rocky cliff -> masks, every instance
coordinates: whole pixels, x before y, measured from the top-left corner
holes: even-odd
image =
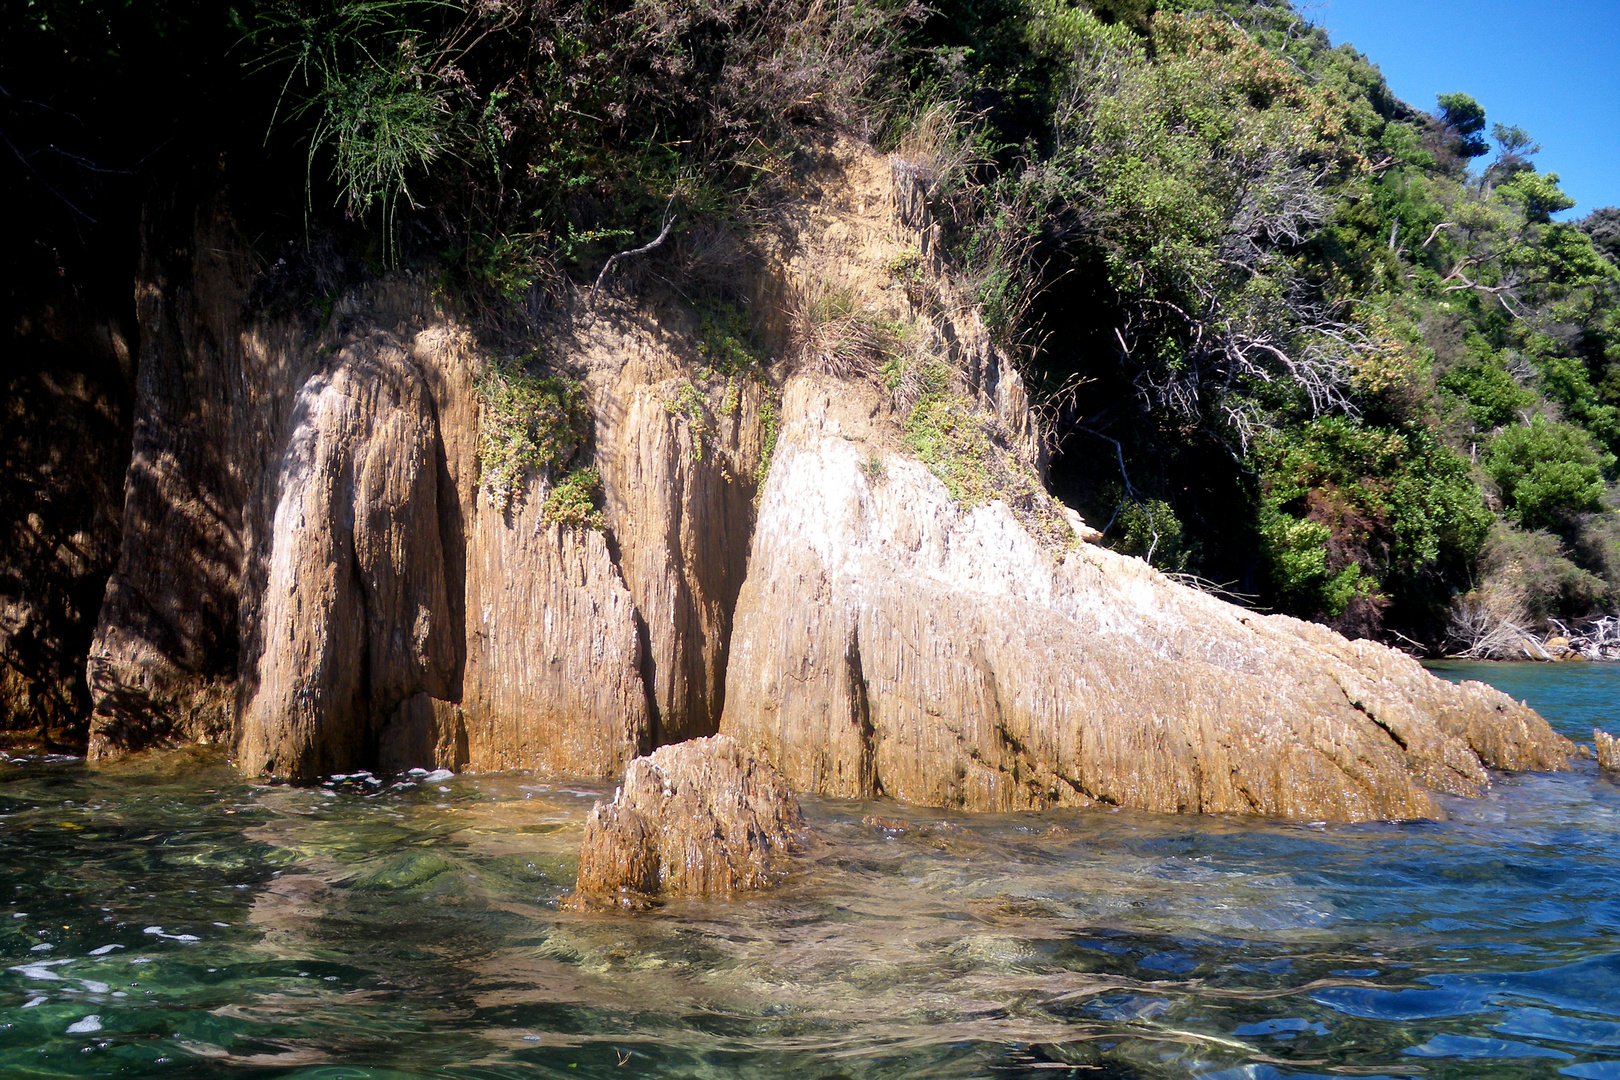
[[[1438,812],[1430,792],[1477,794],[1488,781],[1483,766],[1526,769],[1560,768],[1569,749],[1532,711],[1477,683],[1454,686],[1431,676],[1404,654],[1284,617],[1255,615],[1168,579],[1140,561],[1090,545],[1048,547],[999,500],[964,508],[929,469],[904,451],[880,396],[812,375],[789,380],[777,457],[763,496],[750,564],[735,620],[723,731],[759,749],[798,789],[849,798],[887,795],[909,802],[982,811],[1100,803],[1171,812],[1230,812],[1333,819],[1430,816]]]
[[[571,454],[595,462],[604,484],[604,529],[549,523],[542,513],[556,470],[530,471],[507,498],[494,498],[479,479],[480,378],[494,359],[422,284],[405,275],[345,293],[322,321],[275,309],[221,200],[190,217],[176,214],[150,222],[138,302],[142,338],[134,454],[125,479],[124,545],[107,590],[89,664],[93,760],[173,741],[229,742],[246,772],[304,778],[349,768],[426,765],[610,775],[655,743],[714,733],[719,723],[731,613],[744,571],[762,439],[763,384],[701,376],[695,338],[633,308],[561,328],[549,346],[559,369],[582,382],[594,416],[589,443]]]
[[[835,149],[756,237],[751,319],[775,362],[726,371],[689,307],[669,297],[610,302],[547,329],[538,348],[548,369],[578,381],[590,429],[504,492],[491,491],[477,454],[488,407],[478,387],[496,358],[424,283],[402,274],[339,296],[328,319],[278,312],[222,205],[151,222],[139,293],[141,337],[134,451],[125,482],[124,539],[91,656],[93,758],[169,740],[230,740],[245,771],[300,778],[361,767],[521,768],[607,777],[655,746],[724,731],[758,752],[800,790],[988,810],[1105,802],[1153,809],[1355,819],[1436,814],[1433,792],[1477,793],[1487,768],[1558,768],[1570,748],[1530,711],[1479,685],[1452,688],[1398,653],[1290,620],[1249,614],[1086,542],[1084,523],[1044,493],[1042,444],[1021,381],[941,264],[917,169],[848,144]],[[564,524],[545,510],[562,470],[590,463],[602,480],[599,522]]]

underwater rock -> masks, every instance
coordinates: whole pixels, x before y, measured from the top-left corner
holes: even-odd
[[[575,900],[582,906],[605,903],[636,907],[657,896],[719,896],[771,886],[782,877],[784,856],[802,849],[805,826],[797,799],[780,775],[723,735],[667,746],[631,762],[612,803],[596,803],[586,821]]]
[[[1620,740],[1600,729],[1594,729],[1594,746],[1599,767],[1604,770],[1609,771],[1620,772]]]

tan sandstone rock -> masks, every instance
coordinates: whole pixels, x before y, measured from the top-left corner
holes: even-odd
[[[1434,792],[1476,794],[1488,783],[1484,768],[1563,768],[1571,747],[1531,711],[1481,684],[1452,685],[1430,675],[1404,654],[1285,617],[1255,615],[1169,580],[1142,562],[1086,544],[1063,551],[1042,546],[999,500],[964,510],[931,471],[903,450],[881,394],[802,374],[786,386],[781,439],[760,508],[748,576],[737,605],[722,731],[759,750],[799,790],[852,798],[888,795],[904,801],[972,810],[1003,810],[1100,803],[1174,812],[1229,812],[1346,820],[1435,816]]]
[[[596,803],[586,822],[576,894],[581,906],[604,903],[638,905],[655,896],[719,896],[773,885],[784,873],[784,857],[802,848],[805,827],[798,802],[788,785],[770,766],[754,758],[729,737],[717,736],[671,745],[632,761],[612,803]]]
[[[329,368],[310,377],[299,393],[293,428],[280,469],[280,495],[274,518],[263,612],[264,639],[239,740],[240,766],[249,773],[304,777],[359,767],[375,761],[375,745],[397,723],[414,729],[432,721],[432,707],[414,706],[395,716],[403,703],[419,694],[446,699],[455,661],[438,518],[438,440],[432,405],[422,374],[396,337],[378,332],[354,341],[336,354]]]
[[[1609,771],[1620,772],[1620,741],[1613,736],[1599,729],[1594,729],[1594,745],[1599,768]]]

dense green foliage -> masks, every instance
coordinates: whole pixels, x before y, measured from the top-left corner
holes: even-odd
[[[1620,448],[1620,210],[1599,210],[1580,222],[1559,220],[1574,204],[1532,160],[1538,149],[1520,128],[1488,123],[1483,108],[1467,93],[1443,94],[1429,114],[1394,99],[1374,66],[1281,4],[1172,2],[1158,5],[1052,0],[957,0],[927,24],[918,82],[960,102],[978,154],[935,194],[962,265],[973,273],[991,236],[1026,305],[1022,322],[1003,326],[1008,342],[1039,342],[1023,352],[1059,443],[1053,480],[1120,549],[1230,584],[1274,607],[1369,635],[1395,629],[1440,646],[1460,607],[1489,601],[1497,617],[1524,622],[1613,610],[1620,584],[1612,575],[1615,449]],[[1510,580],[1568,581],[1532,601]]]
[[[531,473],[544,473],[556,478],[590,437],[590,419],[581,385],[563,378],[536,376],[516,364],[491,368],[478,383],[481,407],[477,453],[481,488],[492,503],[504,509],[521,494],[524,477]]]

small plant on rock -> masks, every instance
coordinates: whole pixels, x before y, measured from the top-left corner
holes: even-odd
[[[841,378],[870,374],[879,370],[887,360],[898,351],[904,329],[859,303],[853,291],[847,288],[834,288],[822,283],[814,287],[800,301],[794,313],[794,333],[796,350],[802,363],[826,375]]]
[[[589,437],[590,419],[581,385],[569,379],[531,375],[520,364],[492,365],[476,385],[482,405],[477,455],[481,487],[492,505],[505,509],[510,506],[530,471],[550,470],[554,475],[565,467]]]
[[[602,530],[606,527],[603,505],[603,490],[599,472],[595,466],[587,466],[570,471],[553,486],[543,507],[542,516],[545,522],[576,528]]]

